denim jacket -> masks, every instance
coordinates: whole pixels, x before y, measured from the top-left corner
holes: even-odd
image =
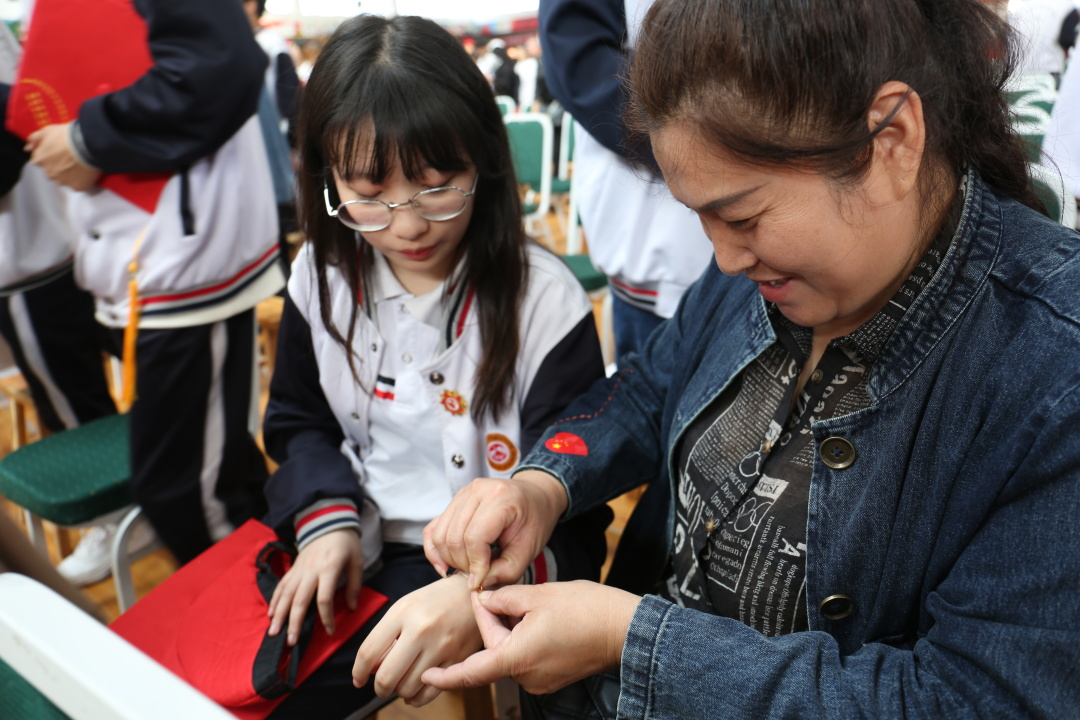
[[[769,638],[733,619],[682,609],[656,596],[645,596],[634,617],[622,653],[619,718],[1068,718],[1080,718],[1080,235],[998,194],[974,176],[954,241],[942,265],[888,340],[869,378],[870,408],[812,424],[819,454],[837,437],[854,448],[854,464],[834,470],[816,456],[809,501],[806,586],[810,631]],[[763,301],[751,281],[723,276],[713,264],[686,295],[676,315],[654,333],[641,353],[574,403],[522,463],[559,476],[569,494],[568,518],[644,482],[652,482],[626,530],[612,574],[641,592],[655,586],[673,541],[673,450],[690,424],[774,338]]]

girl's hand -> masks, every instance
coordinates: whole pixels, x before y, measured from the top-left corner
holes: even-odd
[[[315,597],[320,620],[329,635],[334,633],[333,599],[340,575],[344,572],[346,577],[345,596],[349,608],[355,611],[362,581],[363,562],[360,535],[350,528],[330,532],[311,541],[299,554],[294,564],[278,584],[271,598],[268,613],[271,619],[268,635],[277,635],[288,616],[287,644],[296,645],[309,603]]]
[[[443,576],[450,567],[468,571],[470,589],[511,583],[521,576],[541,551],[560,517],[569,505],[563,484],[551,474],[537,470],[525,470],[508,479],[479,478],[457,493],[446,510],[426,526],[423,534],[425,553],[429,561]],[[492,561],[492,545],[498,543],[498,558]]]
[[[566,583],[549,583],[537,586],[515,586],[474,594],[473,603],[477,621],[486,649],[449,668],[431,668],[422,674],[420,681],[443,690],[482,686],[509,676],[531,693],[547,694],[583,678],[614,668],[619,665],[627,631],[641,598],[618,589],[584,581]]]
[[[421,674],[429,668],[446,666],[464,659],[482,647],[482,639],[473,614],[466,578],[459,573],[418,589],[397,601],[360,646],[353,669],[353,682],[356,687],[363,687],[375,672],[374,690],[379,697],[389,697],[395,693],[408,704],[418,707],[432,701],[442,691],[421,682]]]

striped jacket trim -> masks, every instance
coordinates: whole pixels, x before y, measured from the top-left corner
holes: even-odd
[[[201,288],[179,293],[165,293],[141,296],[140,302],[143,316],[158,316],[188,312],[204,307],[219,304],[238,294],[262,276],[278,262],[280,250],[276,243],[262,255],[229,279]]]
[[[73,272],[74,256],[72,255],[58,265],[24,279],[18,282],[0,289],[0,297],[25,292],[47,284],[68,273]]]
[[[353,528],[359,532],[361,527],[359,514],[355,505],[351,500],[338,498],[322,500],[312,505],[304,511],[298,514],[295,524],[295,530],[297,547],[301,550],[313,540],[334,530],[346,528]]]

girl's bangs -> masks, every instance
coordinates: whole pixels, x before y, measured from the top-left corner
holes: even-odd
[[[376,183],[382,182],[399,161],[406,179],[418,181],[427,167],[442,172],[461,172],[468,168],[472,159],[462,135],[474,135],[472,112],[441,93],[396,83],[390,74],[374,73],[366,88],[358,89],[354,102],[342,102],[349,109],[328,126],[328,146],[324,150],[325,156],[343,177],[365,177]],[[418,104],[413,93],[426,94],[431,101]]]

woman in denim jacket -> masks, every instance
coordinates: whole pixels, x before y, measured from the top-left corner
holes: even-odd
[[[1010,68],[1005,30],[979,0],[659,0],[647,16],[630,75],[632,115],[648,137],[674,196],[699,215],[717,259],[638,355],[575,402],[541,440],[511,480],[476,480],[424,532],[428,556],[437,568],[469,568],[487,649],[454,667],[426,671],[423,681],[446,689],[511,675],[532,693],[547,693],[605,670],[618,679],[618,718],[873,717],[877,718],[1080,717],[1080,312],[1080,236],[1041,215],[1000,90]],[[649,485],[622,540],[607,585],[572,583],[490,589],[525,566],[555,525],[644,482]]]

